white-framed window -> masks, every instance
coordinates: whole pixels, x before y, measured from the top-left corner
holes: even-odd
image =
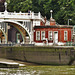
[[[67,41],[68,39],[68,32],[66,31],[64,31],[64,40]]]
[[[40,31],[36,31],[36,40],[40,40]]]
[[[48,31],[48,38],[51,42],[53,40],[52,35],[53,37],[52,32],[53,31]]]
[[[41,40],[44,40],[45,38],[45,31],[41,31]]]

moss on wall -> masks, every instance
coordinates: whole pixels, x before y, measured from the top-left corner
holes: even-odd
[[[63,64],[61,65],[66,64],[70,64],[71,60],[71,58],[74,59],[75,57],[75,51],[73,47],[68,47],[70,48],[64,47],[63,48],[61,47],[62,48],[56,47],[0,47],[0,57],[11,59],[24,61],[37,63],[44,64],[52,64],[50,63],[57,64]]]

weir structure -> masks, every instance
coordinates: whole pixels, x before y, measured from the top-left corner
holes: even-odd
[[[44,19],[41,18],[41,16],[40,12],[38,13],[31,12],[31,11],[27,13],[22,13],[21,11],[18,13],[14,11],[15,12],[8,12],[7,9],[7,4],[5,1],[5,11],[4,12],[0,12],[0,44],[16,43],[20,43],[25,44],[25,43],[32,44],[33,42],[33,31],[34,33],[33,28],[36,24],[36,26],[39,25],[40,27],[40,21]],[[26,41],[27,39],[28,41],[29,42]]]

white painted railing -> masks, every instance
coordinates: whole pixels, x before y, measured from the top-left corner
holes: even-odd
[[[32,13],[26,13],[18,12],[20,13],[12,12],[0,12],[0,18],[15,18],[28,19],[41,19],[40,11],[39,13],[30,12]]]

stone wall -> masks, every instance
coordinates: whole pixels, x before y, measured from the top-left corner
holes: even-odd
[[[6,58],[11,59],[24,61],[36,63],[43,64],[59,65],[63,65],[70,64],[70,65],[74,62],[75,56],[75,51],[73,47],[69,47],[68,49],[68,47],[66,48],[62,47],[64,48],[60,47],[62,48],[56,47],[0,47],[0,57],[2,58]]]

